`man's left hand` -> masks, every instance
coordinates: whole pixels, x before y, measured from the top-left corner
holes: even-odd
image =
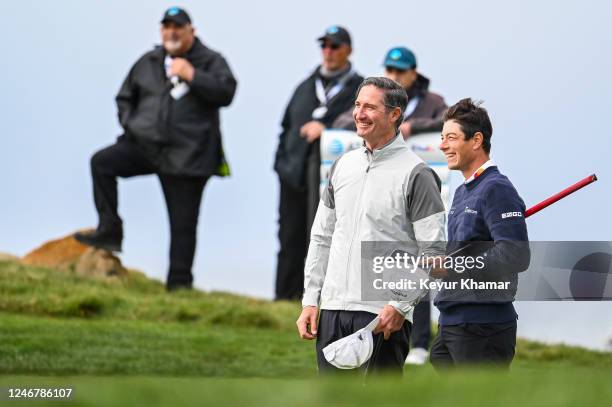
[[[314,120],[303,125],[300,130],[300,135],[304,138],[310,143],[314,142],[315,140],[319,139],[325,127],[321,122]]]
[[[170,69],[170,76],[177,76],[184,81],[188,82],[192,81],[194,77],[195,69],[191,63],[186,59],[177,57],[173,59]]]
[[[374,329],[373,333],[376,334],[383,332],[385,341],[387,340],[393,332],[399,331],[402,327],[405,320],[404,316],[391,305],[385,305],[381,312],[379,313],[380,321],[376,328]]]

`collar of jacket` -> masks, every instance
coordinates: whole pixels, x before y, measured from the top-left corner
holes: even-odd
[[[411,87],[406,89],[409,99],[411,99],[414,97],[423,97],[427,93],[430,82],[428,78],[421,74],[417,72],[417,77],[415,81]]]
[[[310,75],[310,76],[306,79],[314,82],[317,78],[321,78],[325,81],[332,81],[341,77],[343,73],[350,71],[353,67],[352,63],[349,60],[349,64],[348,71],[346,68],[341,71],[339,76],[335,76],[330,78],[326,78],[322,76],[321,77],[320,70],[322,65],[317,65]],[[353,70],[353,74],[349,80],[349,81],[354,79],[354,77],[358,75],[358,72],[355,70]]]
[[[388,141],[386,144],[379,148],[375,148],[372,152],[367,148],[364,140],[362,149],[365,154],[371,156],[372,160],[385,158],[392,155],[398,151],[407,148],[407,144],[398,132],[395,137]]]
[[[348,72],[352,70],[352,64],[350,60],[345,68],[339,69],[333,72],[325,72],[323,65],[319,65],[315,71],[317,76],[325,80],[330,81],[334,81],[338,79]]]

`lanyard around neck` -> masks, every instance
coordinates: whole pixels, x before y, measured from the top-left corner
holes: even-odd
[[[348,72],[338,79],[337,83],[330,89],[327,92],[320,77],[317,77],[315,83],[316,96],[321,106],[324,106],[328,104],[330,100],[334,98],[337,94],[341,92],[350,78],[354,75],[354,70],[350,69]]]

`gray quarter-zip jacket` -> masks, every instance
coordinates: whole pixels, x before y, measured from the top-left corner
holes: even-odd
[[[387,303],[393,306],[407,319],[412,322],[413,305],[407,302],[387,301],[364,301],[361,297],[361,241],[404,242],[413,242],[418,250],[428,256],[445,255],[445,213],[440,194],[440,181],[436,175],[409,147],[399,135],[381,148],[371,151],[365,147],[353,150],[341,156],[333,165],[330,173],[328,186],[321,199],[311,232],[311,239],[305,267],[303,306],[315,306],[330,310],[367,311],[378,314]]]

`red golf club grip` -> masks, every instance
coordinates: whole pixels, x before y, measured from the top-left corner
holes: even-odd
[[[558,193],[531,207],[525,211],[524,217],[526,218],[536,213],[572,193],[597,180],[597,176],[593,174],[585,178],[570,186]]]
[[[593,174],[587,177],[568,187],[562,191],[529,208],[525,211],[524,216],[526,218],[534,214],[556,202],[570,194],[597,180],[597,176]],[[468,244],[462,247],[447,255],[448,256],[454,256],[472,245],[472,243],[468,243]]]

